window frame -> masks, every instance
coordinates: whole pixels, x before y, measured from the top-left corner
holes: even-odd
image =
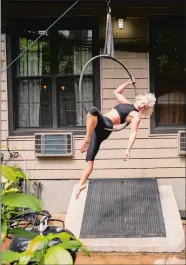
[[[57,101],[57,90],[55,85],[60,75],[56,74],[54,75],[51,68],[51,74],[47,76],[28,76],[27,79],[36,78],[34,79],[51,77],[52,87],[52,106],[57,106],[52,111],[52,118],[53,120],[51,128],[15,128],[16,120],[14,107],[14,103],[15,95],[13,91],[13,71],[16,67],[9,67],[7,71],[7,78],[8,100],[8,116],[9,124],[8,122],[10,136],[21,136],[32,135],[39,132],[72,132],[76,135],[85,135],[86,131],[85,126],[67,126],[62,127],[58,126],[58,119],[57,114],[58,110]],[[94,17],[85,18],[81,17],[82,18],[64,18],[54,26],[53,32],[57,32],[57,30],[84,30],[88,29],[92,30],[92,56],[98,55],[100,53],[99,40],[99,19]],[[14,58],[12,58],[12,53],[13,37],[11,34],[12,30],[17,28],[26,29],[31,27],[37,30],[39,20],[40,30],[44,30],[56,19],[37,18],[39,19],[25,19],[17,20],[19,19],[11,20],[7,21],[6,36],[6,48],[7,66],[11,63]],[[93,62],[93,90],[94,104],[99,110],[101,106],[100,89],[100,60],[98,59]],[[55,35],[51,42],[51,45],[55,45],[54,41]]]
[[[156,106],[157,106],[155,103],[155,107],[151,117],[150,118],[150,134],[177,134],[179,130],[184,130],[186,127],[186,114],[184,121],[185,125],[157,125],[156,120],[156,111],[157,113]],[[155,78],[156,74],[151,70],[153,67],[151,61],[152,48],[150,44],[150,19],[154,16],[167,16],[171,17],[182,16],[184,17],[184,15],[180,14],[167,14],[163,15],[157,14],[149,14],[148,19],[148,32],[149,52],[149,89],[151,93],[155,93]],[[186,93],[184,98],[185,102],[184,109],[186,113]],[[184,75],[184,71],[183,74],[174,74],[178,76]],[[166,74],[162,74],[162,75],[166,75],[168,76],[172,74],[170,73]]]

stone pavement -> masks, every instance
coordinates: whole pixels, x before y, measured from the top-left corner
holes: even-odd
[[[108,264],[118,265],[116,264],[129,265],[179,265],[186,264],[186,250],[180,253],[126,253],[118,253],[114,252],[112,253],[108,253],[92,252],[90,257],[85,256],[83,253],[79,253],[77,257],[76,264],[77,265],[86,265],[90,264],[95,265],[101,264],[99,265],[105,264],[110,265]],[[184,220],[183,222],[183,226],[186,234],[186,223]]]
[[[79,253],[76,261],[76,265],[85,265],[91,264],[95,265],[110,264],[117,265],[115,264],[130,265],[161,265],[166,265],[171,264],[173,265],[186,264],[185,257],[185,253],[175,254],[166,254],[142,253],[137,254],[133,253],[91,253],[91,257],[86,257],[83,253]]]
[[[180,259],[175,257],[172,257],[164,259],[156,260],[154,264],[156,265],[163,264],[167,265],[170,264],[174,265],[179,264],[186,264],[186,263],[185,259]]]

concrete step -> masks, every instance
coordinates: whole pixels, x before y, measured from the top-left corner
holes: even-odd
[[[132,238],[91,238],[81,239],[80,236],[81,227],[88,188],[88,183],[85,191],[84,189],[76,201],[75,196],[76,185],[74,186],[70,202],[68,208],[65,223],[66,228],[72,231],[84,244],[90,251],[107,252],[131,252],[135,253],[140,252],[182,252],[185,248],[185,240],[184,231],[182,223],[176,201],[173,191],[172,187],[168,185],[159,185],[159,191],[161,204],[164,220],[166,232],[166,237]]]

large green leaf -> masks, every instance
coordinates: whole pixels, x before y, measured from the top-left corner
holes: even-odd
[[[6,217],[6,213],[1,213],[1,220],[5,220],[8,219]],[[1,208],[1,210],[2,210],[2,209]],[[3,221],[1,221],[1,222],[2,222]]]
[[[10,212],[6,212],[8,213],[5,213],[6,218],[7,222],[10,218],[11,219],[12,216],[11,216]]]
[[[14,167],[12,168],[14,172],[18,178],[27,180],[28,182],[28,180],[24,172],[18,168],[16,167]]]
[[[7,232],[7,224],[6,220],[2,219],[1,220],[1,237],[3,241],[6,236]]]
[[[13,193],[11,194],[7,194],[2,196],[2,204],[9,206],[16,207],[25,207],[33,210],[34,211],[40,211],[41,209],[41,205],[40,201],[36,198],[32,196],[26,194],[18,193]]]
[[[15,236],[28,239],[32,239],[36,237],[38,235],[34,233],[27,230],[25,230],[21,228],[15,228],[13,229],[9,229],[8,228],[7,233],[12,235]]]
[[[26,252],[22,252],[21,254],[20,252],[18,265],[27,265],[30,260],[31,260],[32,256],[31,254]]]
[[[85,247],[79,239],[75,239],[80,243],[81,243],[81,247],[80,248],[84,254],[87,254],[85,255],[90,256],[90,253]]]
[[[8,179],[6,180],[16,182],[17,179],[24,179],[28,181],[27,177],[26,176],[22,170],[20,168],[16,167],[13,166],[13,167],[5,165],[2,165],[1,168],[1,172],[3,173],[1,173],[3,177],[3,183],[7,181],[4,179]]]
[[[19,256],[20,254],[16,252],[14,252],[10,250],[5,250],[7,251],[3,251],[2,254],[2,263],[5,264],[13,262],[18,260],[19,258]]]
[[[81,249],[83,253],[89,256],[90,256],[90,252],[84,247],[81,241],[76,238],[72,235],[66,232],[61,232],[63,233],[53,234],[48,234],[47,237],[50,241],[51,240],[55,238],[59,238],[63,244],[61,244],[59,245],[66,249]],[[72,239],[74,240],[69,240]]]
[[[5,186],[5,190],[2,190],[2,195],[8,194],[7,193],[14,193],[20,191],[17,188],[11,188],[7,190],[7,189],[6,189],[7,187]],[[5,184],[6,185],[6,184]]]
[[[58,246],[51,247],[46,253],[44,259],[44,264],[47,265],[63,265],[61,264],[69,265],[73,265],[73,261],[72,257],[69,252],[61,247],[62,246],[56,245]]]
[[[17,183],[13,181],[7,181],[4,185],[2,192],[2,196],[3,195],[6,193],[6,189],[7,190],[11,187],[13,183]]]
[[[41,249],[37,251],[33,254],[33,256],[32,260],[38,263],[39,262],[41,261],[44,256],[45,252],[45,249]]]
[[[90,257],[90,252],[83,246],[81,246],[81,249],[83,253]]]
[[[16,182],[17,177],[14,171],[11,167],[5,165],[1,165],[1,172],[2,176],[10,181],[12,181]]]
[[[70,241],[63,243],[61,243],[57,244],[65,249],[69,249],[68,250],[70,249],[73,250],[78,249],[82,246],[81,245],[78,241]]]
[[[16,215],[20,215],[24,213],[22,211],[10,210],[8,213],[15,216]]]
[[[24,265],[28,264],[28,262],[33,259],[35,255],[37,255],[39,250],[44,250],[46,248],[48,241],[45,236],[41,235],[38,235],[32,240],[28,243],[26,251],[25,251],[20,254],[19,261],[18,265]],[[42,259],[42,256],[41,257]]]
[[[60,232],[62,233],[54,234],[48,234],[46,237],[49,239],[47,240],[51,240],[55,238],[59,238],[61,241],[62,242],[68,242],[72,236],[68,233],[66,232]]]
[[[65,249],[77,249],[78,248],[79,249],[82,245],[79,241],[75,240],[70,240],[70,241],[62,243]]]
[[[26,252],[31,254],[38,250],[43,249],[47,246],[48,242],[48,239],[43,235],[37,235],[34,239],[29,242],[27,247]]]

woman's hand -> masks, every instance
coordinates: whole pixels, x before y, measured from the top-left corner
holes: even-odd
[[[130,85],[136,82],[134,77],[132,77],[132,80],[130,79],[127,81],[129,85],[130,83]]]
[[[125,159],[125,161],[129,160],[130,156],[130,150],[127,149],[125,153],[124,161]]]

